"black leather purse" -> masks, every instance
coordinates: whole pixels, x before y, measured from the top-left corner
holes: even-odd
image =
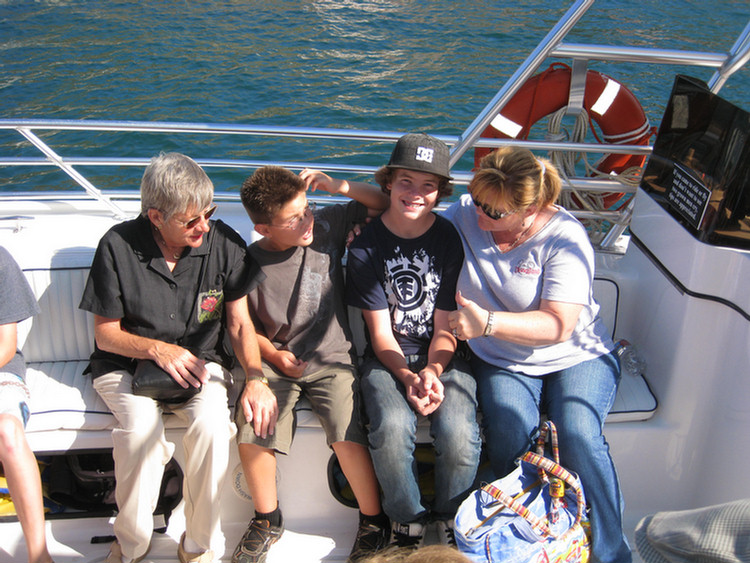
[[[132,391],[134,395],[146,396],[161,402],[173,404],[184,403],[201,391],[203,385],[196,387],[189,385],[186,389],[179,385],[176,380],[153,361],[154,360],[138,360],[137,365],[132,381]]]
[[[190,385],[186,388],[181,387],[174,378],[160,367],[152,360],[142,359],[137,361],[137,365],[132,380],[132,391],[134,395],[146,396],[158,401],[171,404],[177,404],[186,402],[202,390],[202,384],[197,387]],[[210,256],[213,242],[213,232],[209,231],[209,246],[208,253],[203,257],[198,285],[198,292],[201,291],[207,262]],[[198,298],[193,301],[191,313],[188,319],[192,319]],[[189,322],[181,340],[184,340],[189,328]],[[193,352],[196,356],[199,354]]]

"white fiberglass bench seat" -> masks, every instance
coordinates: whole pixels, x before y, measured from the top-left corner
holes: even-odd
[[[105,447],[111,447],[110,431],[114,424],[114,418],[94,390],[91,378],[84,373],[94,342],[92,315],[78,309],[94,249],[77,249],[58,253],[52,265],[47,267],[21,266],[40,304],[40,314],[19,324],[19,342],[28,363],[27,379],[32,396],[31,405],[32,415],[27,428],[27,435],[33,449],[38,452]],[[644,377],[625,374],[608,422],[634,421],[649,419],[657,406]],[[614,327],[617,298],[617,285],[609,280],[596,280],[595,293],[602,306],[602,317],[610,328]],[[320,423],[303,401],[298,408],[298,427],[318,427]],[[360,351],[363,334],[360,315],[353,311],[354,332]],[[178,428],[180,423],[176,416],[166,416],[166,427]]]

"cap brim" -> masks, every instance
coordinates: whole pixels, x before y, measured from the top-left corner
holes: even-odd
[[[672,563],[657,550],[652,545],[649,541],[647,534],[647,529],[653,518],[653,514],[642,519],[638,524],[634,532],[635,542],[638,552],[644,563]]]
[[[402,169],[409,170],[417,172],[429,173],[439,177],[447,179],[449,182],[455,180],[450,176],[434,173],[436,172],[428,171],[416,167],[412,167],[399,165],[393,165],[389,164],[384,167],[394,169]]]
[[[683,563],[689,561],[745,561],[742,556],[746,554],[746,544],[739,540],[747,537],[750,526],[750,499],[739,500],[713,506],[677,511],[664,511],[646,517],[640,521],[635,531],[636,546],[645,563]]]

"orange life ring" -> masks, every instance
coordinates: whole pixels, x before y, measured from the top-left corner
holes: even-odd
[[[527,139],[532,126],[541,119],[567,106],[570,91],[571,69],[566,65],[556,62],[546,70],[530,78],[510,100],[480,136],[487,138],[504,138]],[[587,70],[583,107],[588,113],[589,121],[593,120],[600,128],[605,142],[615,144],[631,144],[646,145],[655,132],[636,97],[627,87],[608,76],[597,71]],[[607,154],[594,166],[598,171],[608,174],[612,172],[619,173],[628,168],[644,166],[646,155]],[[477,168],[482,157],[494,149],[478,146],[473,154]],[[604,202],[607,209],[621,198],[622,194],[606,194]],[[592,125],[591,129],[598,142],[602,142]]]

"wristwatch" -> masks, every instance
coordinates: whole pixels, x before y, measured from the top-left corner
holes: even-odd
[[[494,311],[489,311],[488,314],[487,324],[486,325],[483,334],[484,338],[491,335],[494,323]]]
[[[266,376],[260,375],[256,375],[254,376],[250,376],[246,378],[246,383],[250,382],[251,381],[259,381],[267,386],[269,385],[269,382]]]

